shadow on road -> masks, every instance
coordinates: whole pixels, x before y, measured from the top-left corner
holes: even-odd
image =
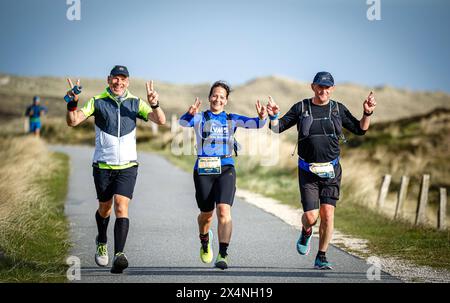
[[[231,267],[226,270],[221,270],[216,268],[190,267],[131,267],[126,270],[123,275],[132,276],[225,276],[248,277],[257,277],[300,278],[329,278],[334,280],[345,279],[367,280],[366,274],[359,272],[344,272],[333,270],[317,270],[310,268],[291,268],[269,267],[237,267]],[[85,267],[82,270],[82,276],[111,276],[109,268]],[[388,280],[395,279],[388,275],[382,273],[381,278],[385,282]]]

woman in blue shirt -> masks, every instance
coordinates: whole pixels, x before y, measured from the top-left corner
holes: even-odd
[[[265,125],[267,116],[267,109],[257,101],[256,106],[258,117],[254,118],[224,112],[224,108],[227,104],[230,91],[230,87],[225,82],[217,81],[212,85],[209,95],[210,109],[204,112],[199,112],[201,102],[197,97],[195,102],[180,119],[180,125],[186,127],[193,127],[196,133],[197,149],[197,158],[194,168],[194,180],[197,204],[200,210],[198,221],[201,245],[200,252],[200,257],[203,263],[212,263],[213,255],[211,243],[213,235],[210,229],[213,218],[214,207],[216,209],[218,224],[219,251],[214,266],[225,270],[228,266],[227,248],[230,242],[232,230],[231,209],[236,188],[236,173],[234,167],[233,151],[237,156],[237,143],[234,139],[234,133],[238,127],[249,128],[261,128]]]

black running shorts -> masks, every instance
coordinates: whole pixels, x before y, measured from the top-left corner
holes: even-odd
[[[302,205],[304,212],[321,208],[319,204],[328,204],[336,207],[336,204],[339,199],[342,171],[340,163],[338,165],[334,166],[335,178],[327,179],[320,177],[311,172],[306,171],[300,168],[298,168],[299,185]]]
[[[222,166],[222,171],[220,175],[199,175],[196,169],[193,175],[196,192],[196,199],[198,207],[202,212],[209,212],[214,210],[216,204],[221,203],[228,204],[232,206],[236,189],[236,174],[234,166],[230,165]]]
[[[138,166],[134,166],[129,168],[117,170],[109,169],[101,169],[93,165],[93,174],[97,195],[99,202],[105,202],[110,201],[114,194],[118,194],[132,199],[133,194],[137,176]]]

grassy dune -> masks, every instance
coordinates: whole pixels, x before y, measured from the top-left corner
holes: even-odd
[[[378,178],[376,184],[378,189],[381,184],[381,175],[392,174],[392,180],[386,206],[385,213],[392,217],[394,212],[397,192],[399,191],[401,178],[404,174],[410,177],[410,183],[403,211],[403,217],[413,223],[418,199],[421,179],[423,174],[430,174],[431,178],[430,183],[428,217],[429,224],[433,226],[437,225],[437,206],[439,199],[439,187],[450,189],[450,163],[448,162],[450,153],[450,110],[442,108],[432,111],[425,115],[421,115],[399,120],[394,123],[381,123],[374,125],[364,137],[353,138],[345,150],[344,157],[361,162],[367,163],[376,170]],[[371,203],[375,203],[374,199]]]
[[[0,139],[0,164],[3,172],[0,176],[0,190],[2,194],[0,202],[0,281],[7,282],[60,282],[65,280],[65,258],[67,254],[69,245],[67,241],[68,233],[68,226],[64,216],[64,209],[63,204],[67,190],[68,160],[66,155],[49,153],[43,141],[30,137],[20,137],[18,138]]]
[[[418,92],[384,86],[380,87],[368,87],[346,83],[338,83],[333,97],[347,105],[350,110],[358,116],[362,113],[362,101],[372,89],[376,94],[378,103],[377,112],[373,117],[375,122],[394,120],[428,112],[437,107],[445,107],[450,108],[450,95],[440,92]],[[2,105],[0,109],[0,117],[6,118],[22,116],[27,105],[31,102],[33,95],[41,95],[42,103],[49,106],[51,116],[64,116],[65,110],[65,102],[61,99],[69,88],[64,78],[48,77],[21,77],[0,74],[0,101]],[[284,113],[297,101],[312,95],[309,82],[302,82],[279,76],[270,76],[249,81],[241,85],[231,85],[233,90],[227,107],[229,111],[249,115],[255,115],[255,109],[254,105],[257,99],[267,101],[267,96],[272,95]],[[211,79],[211,83],[192,85],[173,84],[155,81],[155,87],[161,97],[161,104],[168,114],[183,114],[194,101],[196,96],[203,100],[202,108],[207,109],[207,97],[210,85],[217,79]],[[82,78],[83,90],[81,97],[81,103],[86,102],[89,98],[102,92],[106,86],[106,75],[104,79],[88,79]],[[136,95],[145,98],[145,80],[131,78],[130,90]]]

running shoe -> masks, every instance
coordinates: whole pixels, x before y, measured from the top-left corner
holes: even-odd
[[[215,267],[219,268],[223,270],[228,268],[228,255],[224,257],[222,257],[220,253],[217,256],[215,263]]]
[[[327,261],[326,256],[317,256],[315,260],[314,267],[315,269],[328,270],[332,270],[333,268],[331,263]]]
[[[96,246],[95,261],[98,266],[102,267],[106,267],[108,264],[109,260],[107,248],[107,244],[98,242],[98,235],[96,238]]]
[[[211,263],[213,259],[213,255],[212,246],[211,244],[213,239],[213,234],[211,230],[210,229],[208,233],[209,235],[209,239],[207,243],[202,243],[200,249],[200,257],[202,262],[205,263]]]
[[[307,255],[309,254],[311,245],[310,244],[313,233],[312,229],[311,228],[311,233],[308,235],[306,235],[304,230],[302,227],[302,231],[300,236],[297,242],[296,247],[299,254],[303,255]]]
[[[111,273],[118,274],[123,273],[123,270],[127,268],[128,266],[128,261],[124,253],[123,252],[119,252],[114,256],[113,263],[111,270]]]

